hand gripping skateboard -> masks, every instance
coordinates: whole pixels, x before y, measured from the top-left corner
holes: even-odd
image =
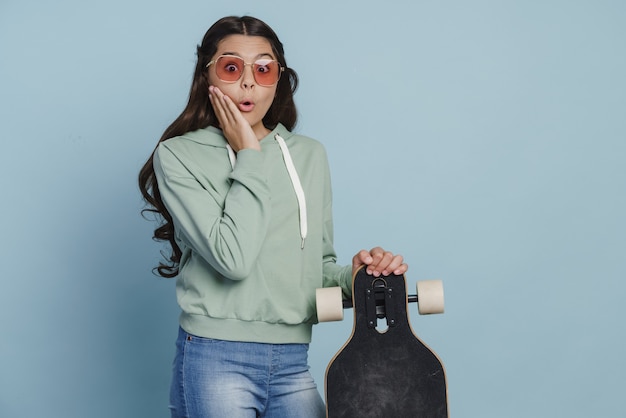
[[[390,418],[422,417],[433,418],[448,417],[447,391],[445,371],[440,359],[415,335],[410,325],[407,310],[408,302],[418,302],[419,314],[443,313],[443,289],[441,280],[417,282],[417,296],[407,296],[405,276],[394,275],[376,278],[370,275],[363,268],[354,275],[352,301],[342,301],[341,288],[331,288],[317,289],[317,300],[318,318],[320,322],[343,319],[343,307],[354,307],[354,324],[351,337],[329,363],[325,377],[325,390],[327,417]],[[379,319],[386,319],[386,331],[377,325]]]

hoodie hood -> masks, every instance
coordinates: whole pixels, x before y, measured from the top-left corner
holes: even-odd
[[[228,143],[221,129],[212,126],[187,133],[181,136],[187,140],[195,142],[199,144],[208,145],[220,148],[227,148]],[[274,135],[279,134],[283,139],[287,140],[294,135],[281,124],[278,124],[269,134],[260,141],[262,143],[274,141]]]

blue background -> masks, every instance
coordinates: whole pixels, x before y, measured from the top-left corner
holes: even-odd
[[[197,45],[210,24],[226,14],[253,14],[275,28],[285,45],[288,62],[300,74],[301,86],[296,96],[301,116],[297,131],[321,140],[329,152],[335,196],[336,247],[345,265],[358,249],[381,245],[403,254],[410,265],[409,286],[419,279],[442,278],[446,286],[446,315],[420,318],[412,305],[411,320],[416,332],[445,360],[451,412],[456,417],[551,417],[624,416],[623,392],[626,387],[626,334],[623,327],[626,266],[626,53],[626,3],[617,0],[571,1],[317,1],[300,4],[292,1],[34,1],[2,0],[0,7],[0,157],[2,289],[0,299],[0,417],[166,417],[169,379],[178,315],[172,282],[151,275],[163,246],[150,240],[154,223],[143,220],[135,176],[166,126],[177,116],[186,102]],[[325,365],[349,335],[352,326],[350,313],[343,322],[316,326],[310,357],[313,373],[322,389]]]

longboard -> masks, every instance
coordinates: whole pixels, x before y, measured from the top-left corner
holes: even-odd
[[[439,418],[448,417],[447,387],[444,367],[439,357],[416,336],[411,327],[407,312],[408,298],[405,275],[394,275],[377,278],[366,273],[364,268],[355,273],[353,281],[352,304],[354,311],[354,324],[351,336],[329,363],[325,376],[325,398],[328,418],[418,417]],[[422,297],[425,303],[436,308],[421,313],[438,313],[443,311],[443,291],[441,286],[440,303],[426,291]],[[415,299],[420,303],[419,293]]]

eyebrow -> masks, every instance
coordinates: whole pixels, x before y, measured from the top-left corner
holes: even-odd
[[[268,53],[261,53],[256,56],[256,59],[261,58],[266,56],[274,60],[276,59],[272,54]],[[220,55],[227,55],[236,56],[242,58],[240,54],[236,52],[224,52]]]

